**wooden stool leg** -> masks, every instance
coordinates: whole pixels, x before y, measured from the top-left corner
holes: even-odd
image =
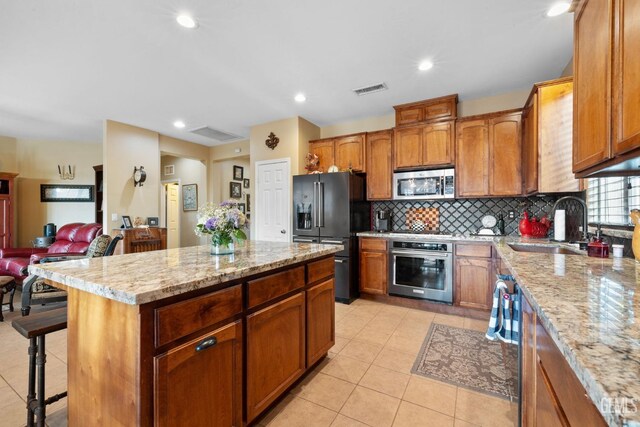
[[[4,289],[0,289],[0,322],[5,320],[4,319],[2,312],[3,303],[4,295]]]
[[[45,395],[45,366],[46,362],[45,343],[45,335],[41,335],[37,337],[38,342],[37,347],[37,352],[38,354],[36,358],[37,372],[38,381],[36,394],[37,400],[37,406],[35,410],[36,422],[37,427],[45,427],[46,410]]]
[[[14,310],[14,304],[13,304],[16,287],[15,282],[11,291],[9,302],[10,312],[13,312]]]
[[[29,359],[28,378],[27,410],[27,427],[34,427],[34,410],[33,406],[36,404],[35,393],[36,367],[36,358],[37,350],[36,337],[30,339],[30,344],[28,350]]]

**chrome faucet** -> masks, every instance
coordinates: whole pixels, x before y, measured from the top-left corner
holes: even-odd
[[[579,197],[571,196],[564,196],[557,200],[554,204],[551,211],[551,217],[554,218],[556,209],[559,204],[564,201],[569,200],[573,200],[578,201],[582,206],[583,210],[583,214],[582,235],[583,241],[588,241],[588,209],[585,201]]]

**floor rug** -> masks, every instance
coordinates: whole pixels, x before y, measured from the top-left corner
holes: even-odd
[[[433,322],[412,368],[413,373],[466,388],[513,401],[517,400],[517,346],[488,340],[483,332],[467,329],[458,328],[440,324]]]

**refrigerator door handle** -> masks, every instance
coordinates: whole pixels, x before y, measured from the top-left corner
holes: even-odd
[[[318,182],[316,181],[314,182],[313,183],[313,191],[312,212],[312,227],[315,227],[314,228],[318,227],[317,214],[318,199],[317,194],[317,186]]]
[[[319,211],[318,220],[318,225],[319,227],[323,227],[325,226],[324,221],[324,183],[319,181],[318,186],[318,213]]]

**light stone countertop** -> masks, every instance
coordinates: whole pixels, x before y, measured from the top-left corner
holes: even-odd
[[[33,265],[29,266],[29,272],[40,276],[62,285],[61,288],[74,288],[128,304],[144,304],[172,296],[265,272],[289,265],[334,254],[344,248],[340,245],[333,245],[301,243],[286,243],[255,241],[247,241],[241,246],[236,245],[235,255],[212,256],[208,245],[88,259]]]
[[[514,236],[488,238],[484,236],[447,236],[368,232],[358,234],[363,237],[397,238],[417,240],[440,240],[464,242],[492,242],[497,252],[516,279],[523,293],[531,304],[545,328],[569,364],[608,424],[612,426],[640,426],[640,336],[640,321],[636,315],[640,315],[640,264],[630,258],[590,258],[582,250],[569,255],[515,251],[508,244],[513,243],[538,246],[560,246],[569,248],[571,245],[554,243],[544,239],[524,239]],[[617,411],[608,409],[602,402],[609,403],[612,409],[618,404]],[[628,404],[621,414],[624,403]]]

